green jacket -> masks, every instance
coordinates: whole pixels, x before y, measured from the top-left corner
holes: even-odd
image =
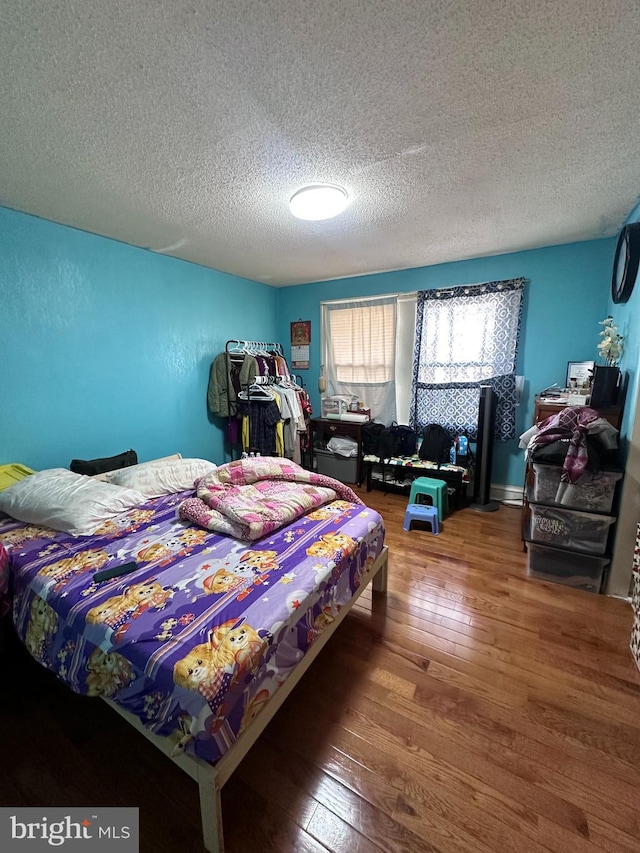
[[[211,364],[207,396],[208,407],[212,414],[225,417],[237,415],[237,395],[231,379],[230,370],[231,363],[228,359],[228,353],[220,353]],[[245,354],[239,373],[240,390],[254,381],[255,377],[259,372],[257,361],[253,356]]]

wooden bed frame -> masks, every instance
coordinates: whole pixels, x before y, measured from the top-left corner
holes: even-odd
[[[387,585],[388,549],[385,545],[381,553],[362,581],[350,602],[341,609],[337,617],[320,635],[283,685],[279,688],[263,711],[259,714],[225,754],[214,766],[196,758],[182,754],[172,755],[176,742],[156,735],[144,727],[139,718],[122,709],[109,699],[103,699],[126,720],[170,758],[198,783],[204,844],[206,850],[210,853],[224,853],[223,827],[221,805],[221,789],[305,673],[342,622],[370,581],[375,592],[386,593]]]

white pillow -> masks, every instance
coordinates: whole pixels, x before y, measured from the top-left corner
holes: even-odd
[[[18,520],[47,527],[75,535],[90,535],[109,519],[143,503],[147,500],[140,492],[102,482],[61,468],[43,470],[22,479],[0,493],[0,510]]]
[[[140,491],[147,499],[193,489],[195,480],[217,468],[215,464],[207,460],[194,458],[190,459],[179,459],[157,460],[128,467],[109,472],[106,479],[110,483]]]

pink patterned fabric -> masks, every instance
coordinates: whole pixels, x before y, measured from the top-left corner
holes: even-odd
[[[234,461],[223,465],[196,481],[196,497],[183,501],[179,508],[179,517],[210,530],[227,534],[245,541],[251,541],[265,536],[309,511],[338,497],[353,504],[363,503],[349,487],[332,478],[306,470],[288,459],[272,457],[258,457]]]
[[[569,438],[569,443],[563,466],[561,481],[574,484],[579,480],[587,465],[588,455],[586,440],[588,424],[600,417],[599,413],[590,407],[580,406],[578,407],[569,407],[548,418],[540,424],[540,430],[533,440],[532,446],[538,446]]]

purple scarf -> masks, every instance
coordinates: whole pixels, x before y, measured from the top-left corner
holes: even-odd
[[[532,449],[559,440],[569,438],[569,443],[563,466],[561,481],[575,484],[580,478],[586,468],[588,457],[586,438],[589,424],[600,417],[599,413],[590,407],[580,406],[578,407],[569,407],[548,418],[540,424],[539,432],[532,441]]]

